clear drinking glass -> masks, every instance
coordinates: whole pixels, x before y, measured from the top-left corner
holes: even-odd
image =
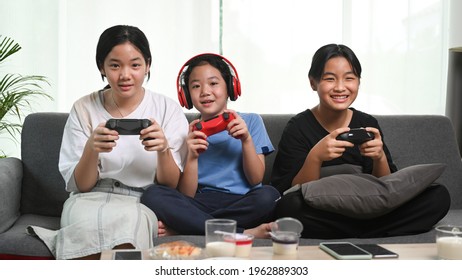
[[[205,238],[206,250],[207,254],[211,257],[234,257],[236,244],[234,239],[236,232],[236,221],[228,219],[211,219],[206,221],[205,226]]]
[[[454,260],[462,260],[462,226],[446,225],[436,226],[436,234],[437,254],[439,259]]]

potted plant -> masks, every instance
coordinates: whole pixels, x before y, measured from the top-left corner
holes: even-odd
[[[20,133],[22,126],[22,119],[25,114],[23,109],[30,108],[30,104],[31,98],[38,97],[46,97],[52,100],[52,97],[45,92],[42,87],[44,83],[49,85],[46,77],[35,75],[25,75],[8,73],[1,77],[0,75],[0,137],[7,132],[13,140],[17,141],[16,137],[16,133]],[[20,50],[21,46],[12,39],[8,37],[2,37],[0,34],[0,66],[6,59]],[[0,157],[6,157],[3,150],[0,147]]]

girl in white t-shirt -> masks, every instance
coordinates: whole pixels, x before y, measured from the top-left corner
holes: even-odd
[[[83,97],[76,101],[69,115],[64,131],[60,155],[59,168],[66,183],[66,189],[71,193],[69,199],[65,202],[61,220],[61,230],[52,231],[37,227],[30,227],[45,242],[57,259],[94,258],[98,259],[102,250],[135,248],[147,249],[153,246],[153,238],[157,236],[158,225],[156,216],[151,210],[139,202],[142,193],[149,185],[157,184],[172,188],[177,187],[187,149],[185,143],[188,130],[188,123],[180,106],[174,101],[164,96],[145,89],[142,83],[149,78],[152,59],[147,38],[142,31],[135,27],[118,25],[107,29],[101,35],[97,46],[96,57],[97,65],[103,79],[107,79],[109,85],[104,89]],[[110,119],[148,119],[151,124],[144,128],[136,135],[121,135],[114,129],[106,128],[106,122]]]

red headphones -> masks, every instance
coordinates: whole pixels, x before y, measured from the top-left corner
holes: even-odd
[[[199,57],[206,55],[215,56],[223,60],[228,66],[231,74],[230,79],[227,83],[228,88],[227,89],[228,94],[231,101],[235,101],[241,94],[241,88],[240,83],[237,72],[231,62],[224,57],[220,55],[212,53],[204,53],[193,57],[186,62],[182,67],[179,72],[177,79],[177,84],[178,98],[181,105],[182,106],[188,109],[194,108],[191,100],[190,93],[188,87],[185,83],[184,78],[184,74],[188,67],[191,62]]]

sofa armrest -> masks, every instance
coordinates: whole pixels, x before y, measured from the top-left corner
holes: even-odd
[[[9,158],[0,158],[0,233],[2,233],[11,227],[19,217],[20,213],[19,211],[20,207],[21,189],[23,173],[23,169],[21,159],[11,157]]]

